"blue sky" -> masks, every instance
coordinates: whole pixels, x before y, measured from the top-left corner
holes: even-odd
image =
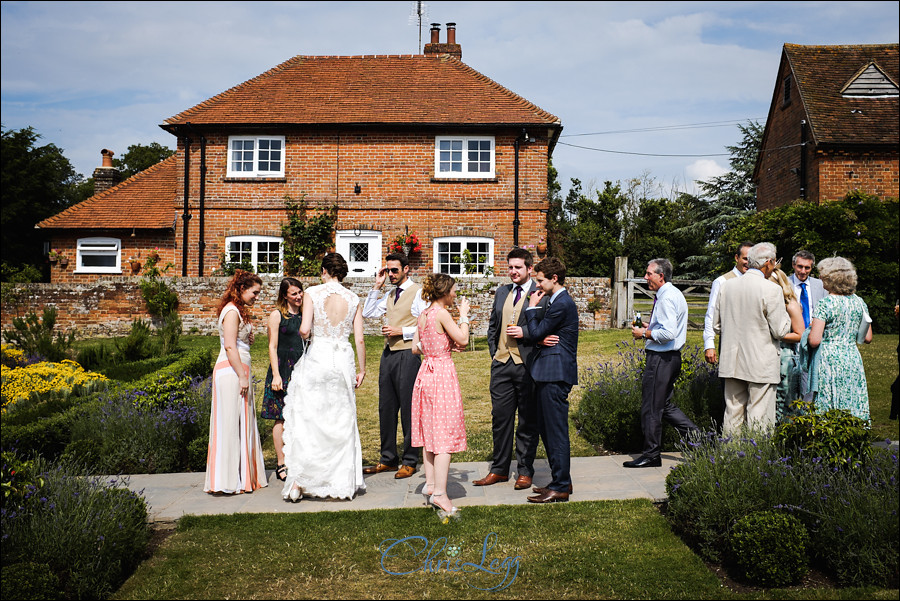
[[[783,44],[864,44],[900,42],[900,2],[450,2],[426,2],[427,22],[455,22],[465,63],[559,117],[565,129],[553,157],[565,190],[574,176],[590,187],[650,174],[666,189],[692,189],[692,181],[720,174],[729,166],[726,146],[738,143],[741,135],[735,124],[766,117]],[[120,155],[130,144],[158,142],[174,148],[174,138],[157,126],[165,119],[297,55],[417,54],[419,29],[411,23],[414,1],[382,2],[4,2],[0,5],[1,121],[8,130],[32,125],[44,139],[61,147],[79,172],[88,177],[100,162],[100,149],[110,148]],[[714,155],[668,157],[627,154]],[[428,25],[423,28],[423,43],[429,39]]]

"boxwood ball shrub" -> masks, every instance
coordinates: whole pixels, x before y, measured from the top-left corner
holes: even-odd
[[[756,584],[769,587],[780,587],[798,582],[808,571],[807,549],[809,542],[809,536],[806,528],[800,520],[791,515],[775,511],[761,511],[739,518],[731,533],[731,559],[738,576]]]

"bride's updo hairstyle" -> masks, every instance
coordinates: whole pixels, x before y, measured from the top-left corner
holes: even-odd
[[[322,259],[322,269],[326,271],[330,276],[342,282],[348,273],[348,265],[344,258],[339,253],[329,253]]]
[[[422,285],[422,295],[427,301],[434,302],[448,294],[449,294],[456,282],[454,278],[444,273],[435,273],[426,277]]]

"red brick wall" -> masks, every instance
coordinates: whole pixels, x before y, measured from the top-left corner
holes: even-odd
[[[900,198],[900,163],[897,150],[891,151],[872,151],[849,154],[843,151],[817,151],[819,194],[819,200],[838,200],[844,198],[849,191],[858,190],[884,198]]]
[[[513,143],[516,133],[495,135],[495,177],[488,181],[442,180],[434,179],[434,136],[452,132],[437,131],[425,133],[303,133],[286,135],[285,178],[271,181],[227,179],[227,136],[208,136],[205,212],[205,276],[218,266],[227,236],[245,234],[280,235],[280,225],[284,218],[284,197],[304,198],[310,207],[325,209],[338,203],[338,229],[380,229],[386,246],[390,239],[409,228],[420,233],[423,249],[413,262],[414,270],[421,274],[432,271],[433,237],[456,235],[485,235],[495,239],[495,263],[500,264],[513,244],[514,154]],[[519,168],[520,244],[535,244],[545,237],[545,217],[540,211],[546,208],[547,140],[521,146]],[[200,148],[195,142],[191,150],[191,210],[193,217],[188,226],[189,240],[188,276],[197,275]],[[183,220],[179,219],[174,237],[176,272],[181,274]],[[175,209],[183,211],[184,169],[181,163]],[[183,161],[184,148],[181,139],[177,150]],[[362,188],[359,196],[353,192],[356,183]]]
[[[121,261],[122,275],[135,275],[129,264],[129,258],[135,257],[143,268],[149,253],[157,249],[161,258],[157,265],[161,269],[167,264],[175,261],[174,242],[171,231],[136,230],[133,237],[131,231],[113,230],[95,230],[90,232],[76,233],[62,233],[52,238],[51,248],[61,250],[69,260],[65,266],[61,262],[51,263],[51,282],[55,284],[88,284],[94,282],[99,278],[106,277],[113,274],[76,273],[77,250],[77,239],[85,237],[106,237],[119,239],[121,244]],[[138,270],[137,274],[144,273]]]
[[[800,169],[802,147],[796,146],[801,143],[801,123],[806,117],[796,84],[792,77],[791,100],[787,105],[783,103],[785,78],[789,71],[786,63],[782,62],[773,96],[775,105],[771,111],[769,116],[763,150],[758,160],[757,203],[757,210],[767,210],[801,197],[801,178],[789,170],[793,168]],[[807,162],[808,181],[812,182],[811,173],[811,162]],[[808,189],[807,197],[812,198]]]

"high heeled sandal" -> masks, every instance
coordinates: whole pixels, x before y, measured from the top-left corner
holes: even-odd
[[[428,506],[432,504],[431,499],[431,497],[433,493],[429,493],[426,491],[427,487],[427,484],[423,489],[421,494],[423,495],[424,499],[425,505]]]
[[[275,472],[276,478],[281,481],[285,481],[287,472],[286,465],[284,464],[277,464]]]
[[[450,519],[459,520],[461,513],[459,509],[451,504],[451,510],[446,510],[444,509],[434,501],[435,497],[447,496],[444,492],[443,494],[432,494],[429,500],[430,504],[434,507],[437,512],[438,517],[442,524],[446,524],[449,523]]]

